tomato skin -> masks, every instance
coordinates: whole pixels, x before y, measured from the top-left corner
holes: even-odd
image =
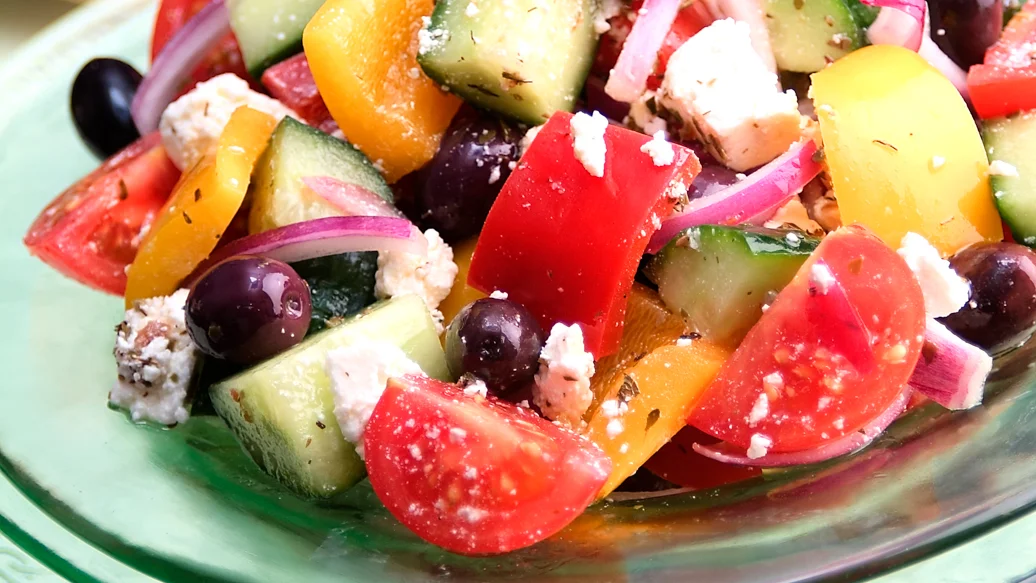
[[[262,83],[272,96],[303,117],[307,123],[329,134],[339,129],[320,94],[305,54],[301,53],[267,69],[262,76]]]
[[[657,476],[681,486],[698,490],[712,488],[752,478],[761,475],[762,470],[758,468],[726,464],[698,454],[691,448],[695,444],[712,445],[721,441],[690,426],[684,428],[646,462],[644,467]]]
[[[574,155],[570,113],[558,112],[545,124],[504,185],[489,214],[475,249],[467,283],[482,292],[504,291],[536,315],[543,329],[550,330],[554,323],[579,324],[584,332],[585,348],[599,358],[619,350],[627,300],[637,268],[658,219],[669,215],[676,201],[665,193],[679,185],[688,186],[701,169],[693,152],[674,143],[675,159],[669,166],[655,166],[651,157],[639,150],[650,137],[612,125],[605,131],[606,157],[603,177],[592,176]]]
[[[837,230],[826,238],[749,333],[688,419],[689,424],[724,441],[747,448],[754,433],[771,439],[771,452],[802,451],[833,441],[855,431],[886,409],[901,392],[919,359],[925,325],[924,302],[918,282],[904,261],[891,249],[860,226]],[[854,333],[852,321],[830,309],[828,318],[818,318],[812,310],[826,308],[810,299],[819,293],[811,282],[812,265],[821,260],[828,266],[864,325],[873,350],[873,359],[860,368],[853,366],[836,341],[823,341]],[[763,393],[767,395],[767,414],[752,423],[753,410]]]
[[[1036,6],[1028,2],[1011,20],[1002,32],[1001,38],[986,51],[984,63],[972,66],[968,72],[967,83],[973,105],[980,118],[985,119],[1009,115],[1021,111],[1036,109],[1036,69],[1033,65],[1032,47],[1036,40]]]
[[[142,236],[146,233],[180,177],[180,173],[165,153],[159,134],[155,132],[143,137],[103,163],[100,167],[62,193],[45,208],[30,227],[23,241],[31,253],[66,276],[97,290],[121,296],[126,288],[126,268],[135,258]]]
[[[516,405],[490,398],[467,396],[456,386],[419,375],[390,380],[372,415],[363,437],[366,464],[372,488],[391,513],[418,536],[451,552],[472,555],[504,553],[528,546],[554,535],[578,516],[592,501],[611,471],[611,460],[592,443]]]
[[[194,85],[224,73],[233,73],[243,79],[250,80],[236,37],[230,32],[191,74],[182,92],[189,91]],[[162,0],[158,13],[152,39],[151,58],[153,62],[168,42],[194,15],[213,0]]]

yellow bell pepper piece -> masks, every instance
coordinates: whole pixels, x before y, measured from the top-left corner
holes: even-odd
[[[458,273],[450,293],[441,303],[438,308],[444,316],[444,322],[447,326],[465,306],[479,299],[487,297],[487,295],[467,284],[467,276],[470,269],[471,261],[478,238],[474,237],[461,243],[454,247],[454,261],[458,267]]]
[[[852,52],[813,76],[812,94],[824,143],[825,156],[844,225],[858,222],[868,227],[895,249],[908,231],[923,235],[946,257],[973,243],[1002,240],[1003,232],[988,182],[988,164],[979,133],[966,105],[952,84],[938,71],[913,52],[897,46],[871,46]]]
[[[128,309],[136,300],[172,294],[188,275],[209,256],[237,213],[245,196],[256,161],[265,149],[277,123],[272,116],[243,106],[232,115],[215,148],[183,175],[140,246],[136,259],[129,267],[125,301]]]
[[[330,112],[346,137],[380,167],[390,183],[421,167],[434,156],[444,132],[461,103],[460,99],[446,93],[422,72],[416,60],[422,18],[431,14],[435,0],[328,0],[308,24],[303,37],[304,48],[317,86]]]
[[[685,426],[687,417],[705,390],[711,383],[730,354],[730,350],[700,339],[685,346],[669,345],[655,349],[624,371],[622,378],[613,381],[604,400],[623,399],[623,395],[631,395],[627,401],[628,411],[616,417],[608,417],[603,406],[597,409],[589,420],[586,436],[597,445],[612,459],[612,473],[598,495],[600,499],[610,493],[635,471]],[[611,423],[621,424],[621,431],[609,430]]]

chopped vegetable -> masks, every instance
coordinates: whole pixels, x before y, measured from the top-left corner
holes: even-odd
[[[965,342],[937,321],[929,318],[926,328],[924,349],[909,383],[911,387],[930,399],[951,410],[957,410],[973,408],[981,403],[985,381],[992,368],[992,358],[981,349]]]

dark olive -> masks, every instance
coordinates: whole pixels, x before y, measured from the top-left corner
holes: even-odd
[[[451,373],[457,376],[472,375],[485,382],[490,392],[499,396],[521,387],[531,381],[537,371],[539,356],[544,340],[542,330],[534,317],[525,307],[517,303],[503,299],[485,298],[476,301],[462,309],[449,326],[446,338],[446,357]]]
[[[983,62],[985,51],[1000,38],[1004,12],[1002,0],[932,0],[928,2],[930,12],[931,37],[935,42],[953,61],[966,70],[971,66]]]
[[[142,75],[127,63],[114,59],[101,58],[93,60],[86,64],[74,81],[71,94],[71,104],[72,116],[79,135],[95,154],[102,158],[108,158],[132,143],[140,137],[131,115],[131,103],[142,79]]]

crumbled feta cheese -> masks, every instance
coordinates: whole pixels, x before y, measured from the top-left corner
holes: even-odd
[[[198,84],[195,88],[172,103],[164,111],[159,124],[163,145],[170,158],[179,169],[184,170],[194,165],[216,144],[231,116],[239,107],[246,106],[271,115],[279,121],[288,115],[299,120],[300,116],[276,100],[252,90],[246,81],[231,73],[227,73]]]
[[[108,396],[111,404],[129,411],[134,421],[151,421],[167,425],[173,425],[187,421],[189,414],[185,405],[189,386],[197,366],[199,353],[186,328],[184,307],[189,293],[188,289],[182,289],[170,296],[152,298],[136,302],[133,308],[126,311],[125,319],[116,329],[117,334],[114,351],[118,372],[118,379]]]
[[[654,91],[646,91],[641,97],[630,104],[630,109],[626,121],[627,124],[640,128],[646,134],[653,135],[659,131],[663,132],[664,137],[667,130],[667,124],[666,120],[656,115],[657,108],[656,101],[656,95]]]
[[[766,393],[760,393],[749,414],[748,421],[749,426],[753,427],[765,418],[769,413],[769,399]]]
[[[1019,177],[1019,172],[1015,166],[1001,160],[994,160],[989,163],[989,175],[994,176]]]
[[[423,55],[436,49],[450,39],[449,34],[447,30],[440,28],[433,30],[429,30],[432,20],[428,17],[422,17],[422,27],[418,32],[418,37],[419,45],[418,54]]]
[[[490,174],[488,181],[489,184],[494,184],[500,180],[501,176],[501,169],[498,164],[491,169]]]
[[[494,299],[503,300],[507,300],[509,296],[506,292],[501,291],[497,290],[490,293],[490,298]]]
[[[776,393],[784,389],[784,379],[781,373],[775,371],[763,377],[763,388],[768,392]]]
[[[781,93],[776,77],[753,47],[749,26],[743,22],[725,19],[715,22],[689,39],[671,56],[660,92],[660,101],[665,108],[679,115],[693,136],[704,144],[709,153],[734,170],[743,171],[763,165],[787,151],[791,145],[800,139],[804,121],[798,110],[798,101],[793,91]]]
[[[484,397],[487,397],[488,393],[488,386],[480,379],[476,379],[466,386],[463,391],[466,396],[473,397],[477,395]]]
[[[767,455],[769,447],[772,445],[772,440],[766,436],[761,434],[753,434],[750,438],[750,446],[747,450],[747,457],[750,459],[757,459]]]
[[[625,414],[629,410],[627,402],[616,399],[610,399],[601,403],[601,413],[607,418],[614,418]]]
[[[838,283],[829,267],[825,264],[818,262],[813,264],[810,270],[809,283],[822,295],[826,294],[832,285]]]
[[[540,355],[540,366],[535,378],[535,385],[533,391],[533,400],[547,418],[574,426],[579,424],[583,415],[592,403],[593,394],[590,388],[590,380],[595,371],[592,354],[585,351],[582,330],[578,324],[569,326],[559,323],[554,325]]]
[[[611,27],[608,21],[619,14],[623,8],[623,4],[621,0],[603,0],[600,4],[594,16],[594,30],[597,35],[602,35],[608,32]]]
[[[675,158],[675,151],[671,143],[666,140],[664,131],[658,131],[653,134],[652,139],[644,144],[641,148],[641,152],[647,153],[652,159],[654,165],[662,167],[672,165]]]
[[[624,429],[624,425],[620,419],[611,419],[606,426],[606,434],[610,439],[614,439],[623,433]]]
[[[970,296],[970,285],[951,268],[949,262],[943,259],[935,248],[921,235],[911,232],[903,237],[898,253],[912,270],[920,285],[923,293],[927,315],[934,318],[943,317],[956,312],[967,302]]]
[[[520,156],[525,154],[531,146],[533,142],[543,126],[532,126],[525,134],[519,143],[519,154]]]
[[[412,79],[419,79],[421,74],[420,69],[416,67],[414,67],[408,70],[408,76]]]
[[[943,167],[946,162],[946,158],[938,155],[934,155],[930,160],[930,164],[933,170],[937,170]]]
[[[687,347],[692,345],[693,339],[685,336],[681,336],[681,337],[677,339],[676,344],[677,347]]]
[[[454,255],[451,247],[443,241],[437,231],[430,229],[423,234],[428,244],[426,253],[420,254],[392,251],[379,253],[375,285],[375,294],[382,299],[394,297],[410,293],[418,295],[424,300],[436,321],[437,326],[442,327],[442,316],[437,309],[439,305],[450,293],[458,272],[458,266],[453,260]]]
[[[362,437],[368,422],[390,378],[411,374],[422,374],[420,367],[406,356],[399,347],[388,342],[365,338],[350,345],[328,351],[325,363],[326,371],[329,378],[334,405],[334,413],[345,440],[354,445],[360,457],[364,457]]]
[[[606,147],[604,139],[605,132],[609,124],[608,119],[595,110],[592,116],[582,112],[576,113],[571,119],[570,124],[573,140],[573,149],[576,157],[591,175],[597,177],[603,177],[604,173],[606,154]]]
[[[465,15],[469,17],[474,17],[480,12],[477,6],[474,2],[470,2],[467,6],[465,11]]]

